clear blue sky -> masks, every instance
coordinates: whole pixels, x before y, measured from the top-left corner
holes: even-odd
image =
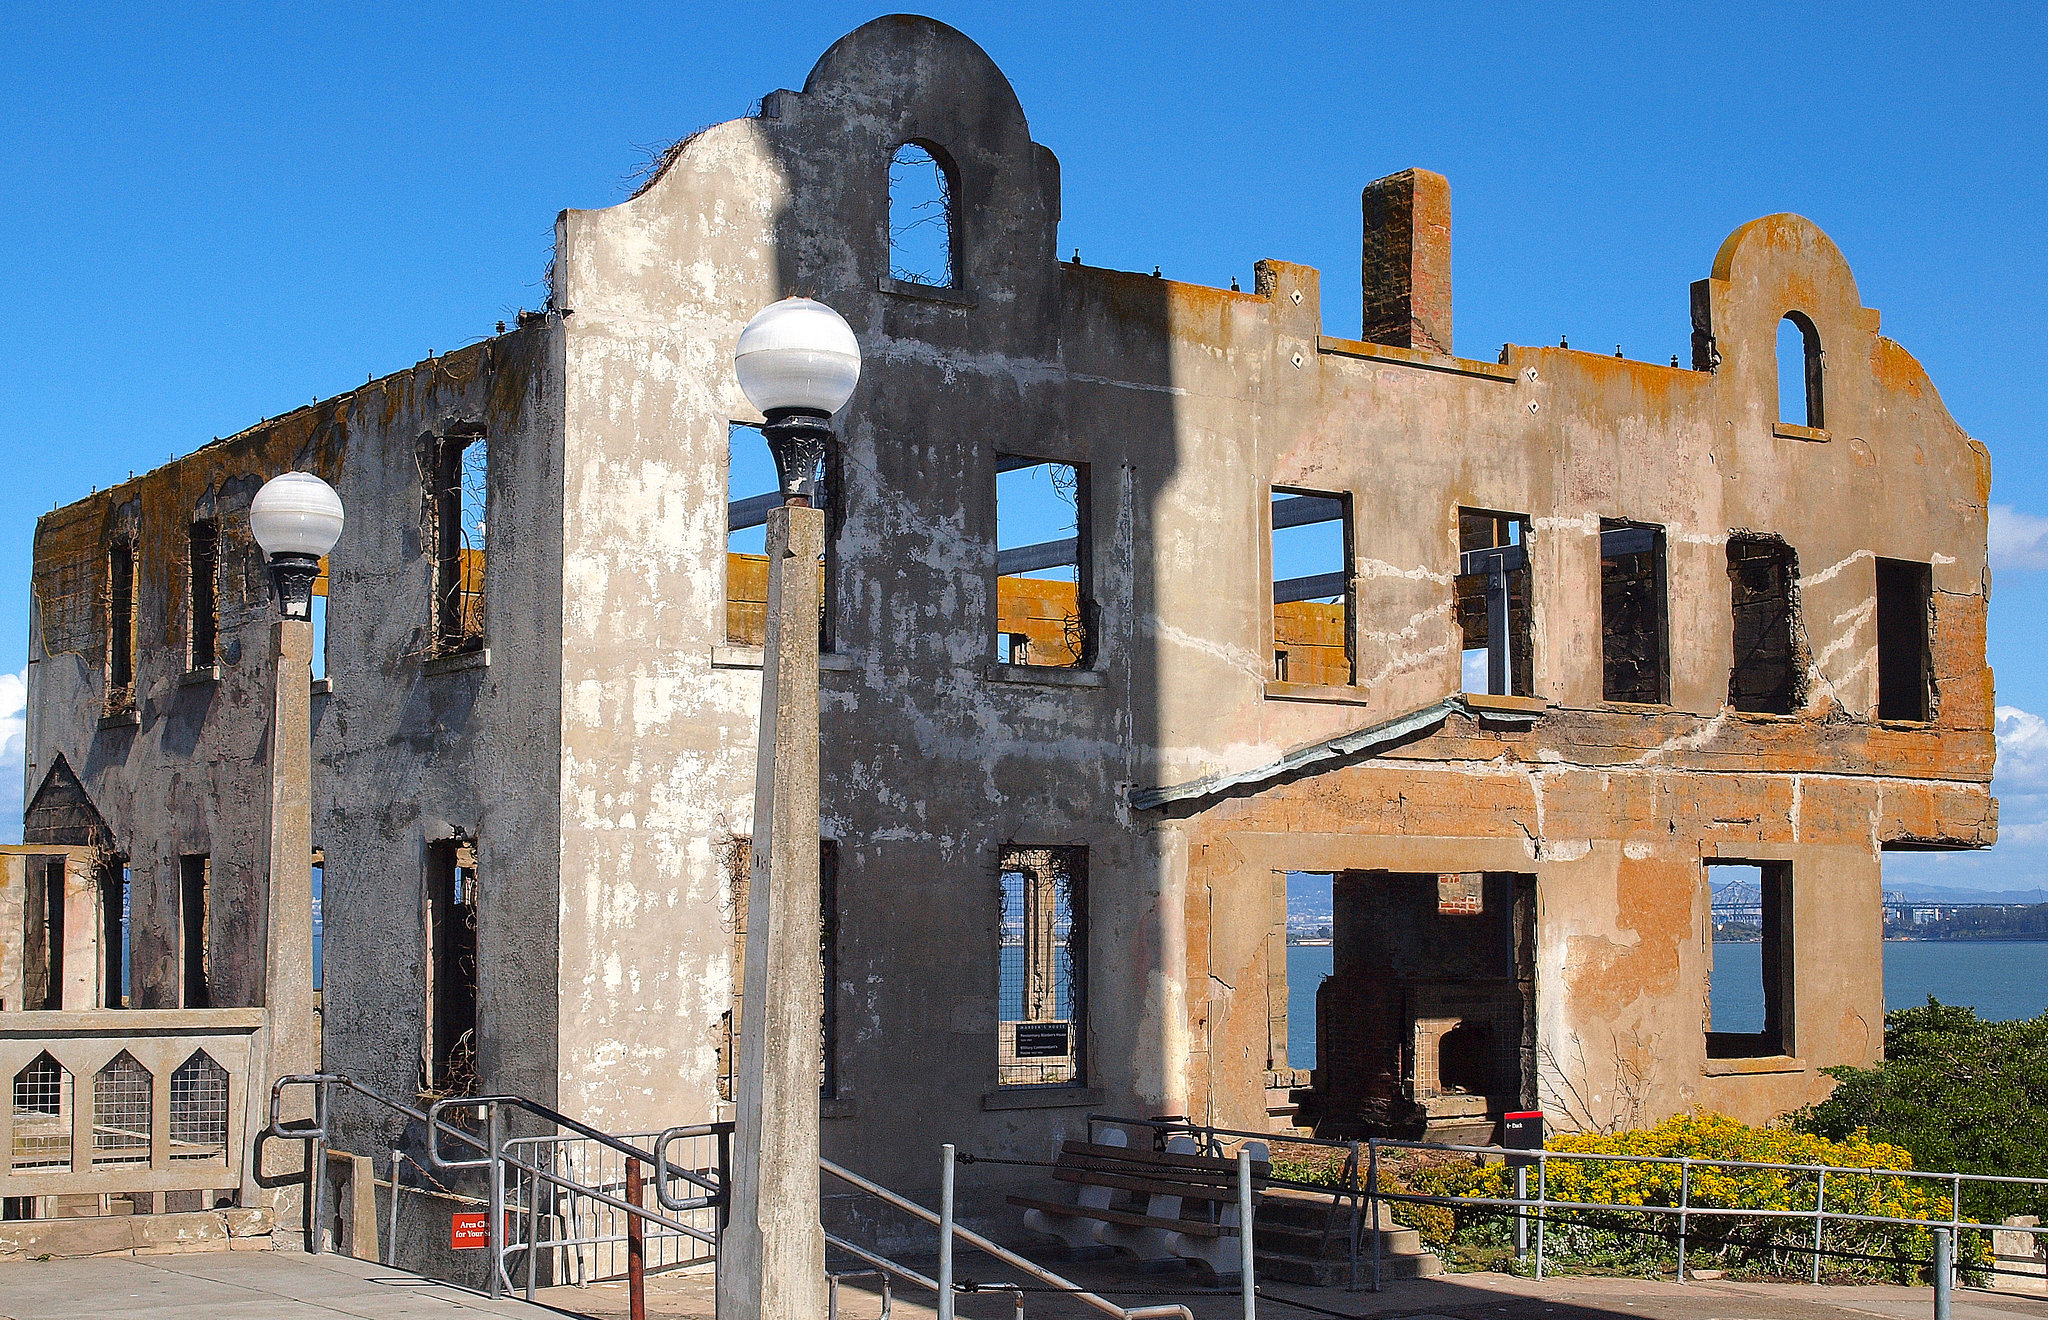
[[[1033,129],[1063,162],[1062,256],[1222,285],[1268,255],[1322,268],[1328,329],[1356,333],[1360,186],[1409,165],[1441,170],[1453,183],[1457,344],[1487,357],[1504,341],[1572,344],[1657,360],[1688,351],[1687,287],[1737,224],[1782,209],[1809,215],[1839,242],[1887,332],[1922,360],[1960,424],[1991,447],[2003,520],[1990,641],[2003,706],[2048,714],[2039,620],[2048,612],[2048,520],[2048,468],[2036,446],[2048,395],[2038,360],[2048,339],[2048,57],[2040,14],[2017,6],[1535,7],[1423,5],[1124,6],[931,4],[927,10],[983,44],[1015,83]],[[739,114],[774,87],[796,87],[830,41],[885,9],[814,4],[688,5],[14,8],[0,114],[0,233],[15,270],[0,378],[0,671],[23,666],[29,542],[37,513],[245,425],[491,333],[492,322],[539,303],[556,211],[618,202],[646,148]],[[1969,884],[2048,875],[2048,727],[2013,716],[2002,783],[2010,844],[1987,856],[1912,864]],[[18,692],[0,679],[0,713],[18,706]]]

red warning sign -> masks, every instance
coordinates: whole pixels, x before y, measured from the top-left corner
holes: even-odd
[[[488,1212],[455,1212],[451,1217],[450,1247],[454,1250],[485,1249],[488,1245]]]

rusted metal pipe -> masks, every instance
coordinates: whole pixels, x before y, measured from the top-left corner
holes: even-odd
[[[640,1214],[629,1213],[627,1217],[627,1237],[629,1304],[630,1320],[646,1320],[645,1295],[644,1226]],[[642,1183],[640,1161],[629,1157],[625,1162],[626,1200],[637,1209],[642,1203]]]

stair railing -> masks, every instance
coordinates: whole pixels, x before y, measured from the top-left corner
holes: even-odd
[[[629,1224],[651,1225],[707,1243],[716,1253],[717,1230],[706,1231],[553,1171],[521,1160],[505,1151],[504,1111],[516,1109],[660,1170],[656,1191],[664,1207],[675,1211],[719,1207],[722,1221],[729,1123],[672,1129],[663,1136],[718,1136],[719,1170],[705,1173],[666,1166],[650,1153],[541,1104],[517,1095],[445,1098],[423,1111],[341,1074],[289,1074],[272,1084],[269,1127],[258,1136],[259,1152],[262,1139],[306,1140],[311,1148],[307,1248],[316,1255],[321,1249],[318,1218],[325,1203],[331,1103],[336,1087],[349,1091],[425,1126],[428,1162],[438,1170],[487,1169],[490,1189],[486,1230],[490,1265],[485,1292],[495,1300],[514,1288],[506,1271],[505,1174],[508,1167],[555,1188],[590,1199],[627,1215]],[[314,1091],[314,1119],[283,1121],[282,1098],[286,1087],[305,1086]],[[482,1109],[485,1133],[481,1139],[443,1117],[448,1108]],[[528,1241],[525,1294],[532,1300],[536,1287],[536,1242]],[[666,1191],[671,1178],[693,1184],[702,1194],[672,1199]],[[480,1154],[470,1158],[453,1158],[442,1149],[444,1135]]]

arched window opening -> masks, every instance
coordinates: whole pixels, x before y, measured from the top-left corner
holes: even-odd
[[[172,1073],[170,1092],[170,1159],[174,1161],[224,1161],[227,1141],[229,1080],[226,1070],[203,1051],[199,1049]]]
[[[901,145],[892,156],[889,175],[890,275],[896,280],[935,287],[952,287],[955,283],[955,217],[952,181],[947,169],[929,147],[913,141]]]
[[[151,1154],[153,1079],[149,1071],[125,1049],[103,1068],[94,1078],[93,1135],[93,1165],[148,1163]]]
[[[72,1075],[47,1052],[40,1054],[12,1078],[13,1121],[11,1167],[14,1171],[70,1167],[72,1154]]]
[[[1822,374],[1823,358],[1819,335],[1811,320],[1797,311],[1787,313],[1779,324],[1777,344],[1779,420],[1818,429],[1823,428]]]

